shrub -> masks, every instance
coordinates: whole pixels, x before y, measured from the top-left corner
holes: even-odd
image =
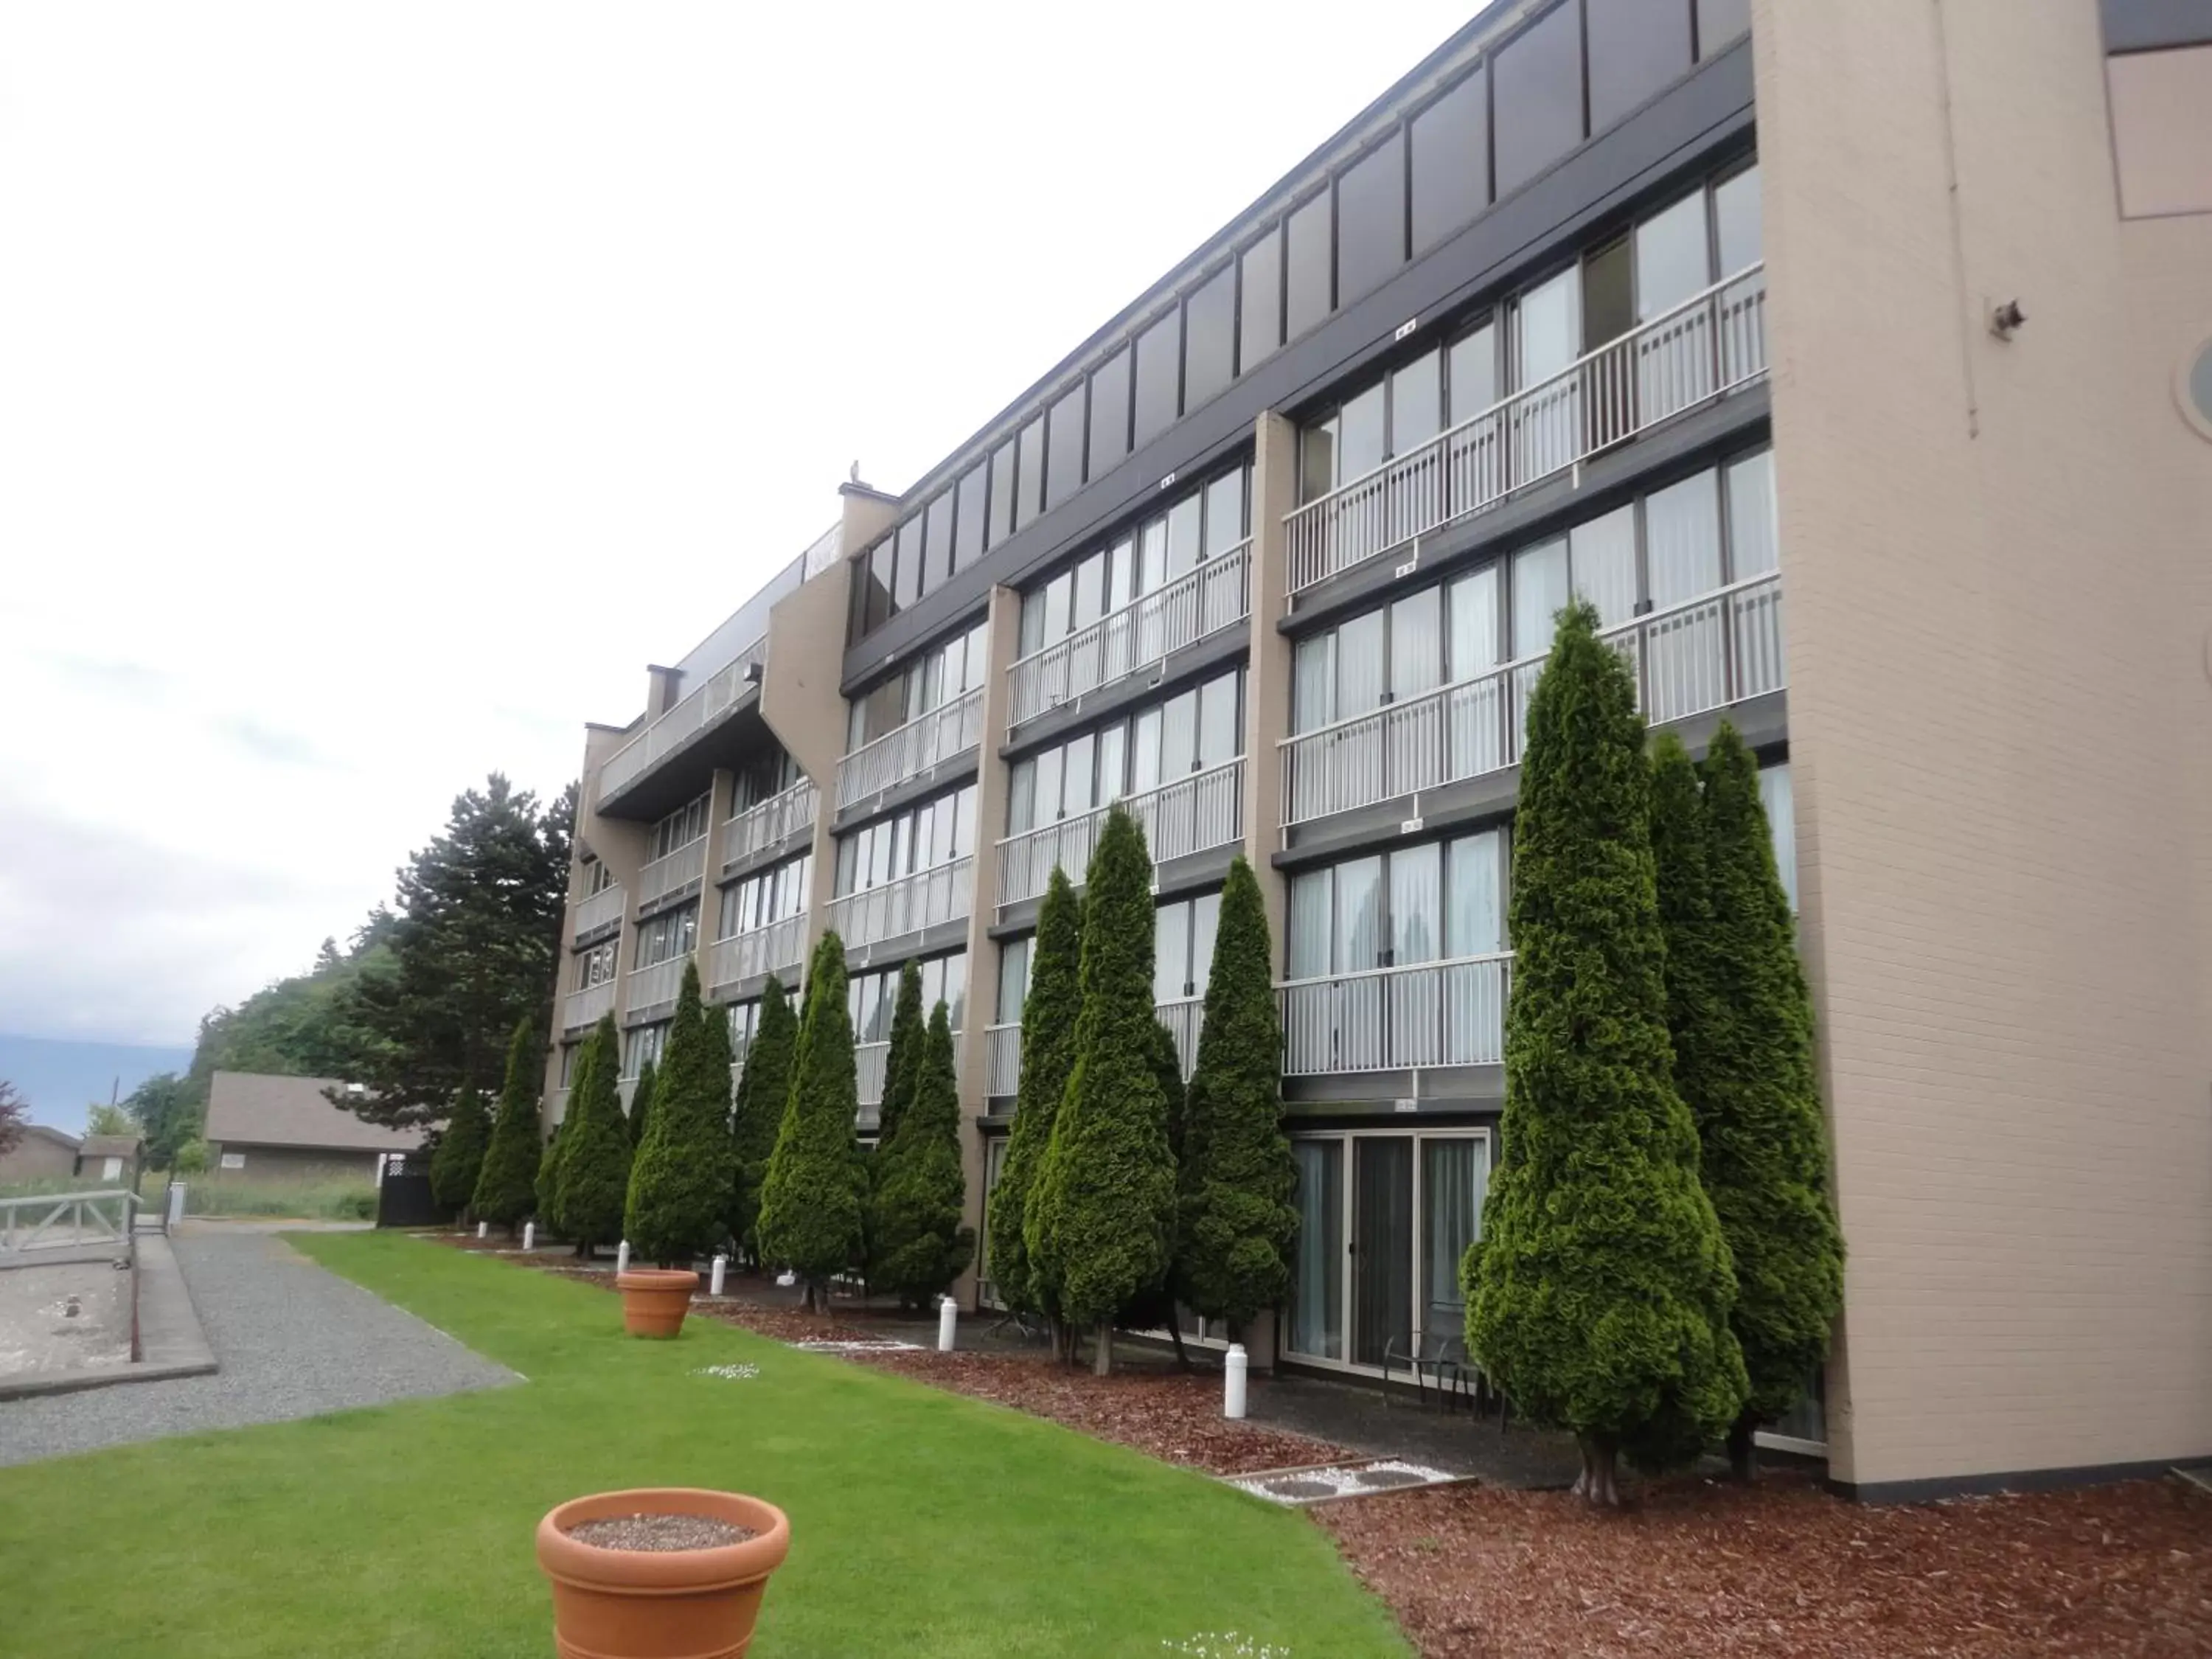
[[[632,1169],[623,1232],[635,1253],[666,1267],[683,1265],[715,1247],[724,1231],[730,1181],[730,1047],[726,1012],[703,1006],[696,963],[687,963],[658,1076],[653,1109]]]
[[[459,1212],[465,1210],[474,1197],[491,1133],[491,1122],[482,1097],[473,1087],[463,1086],[431,1158],[429,1174],[433,1196],[441,1206]]]
[[[940,999],[931,1015],[915,1073],[915,1089],[895,1139],[879,1150],[877,1178],[877,1269],[870,1279],[910,1306],[923,1306],[948,1289],[975,1258],[975,1230],[963,1224],[966,1189],[961,1155],[957,1083],[947,1006]]]
[[[543,1070],[532,1023],[520,1020],[511,1038],[498,1109],[481,1166],[471,1207],[477,1218],[514,1230],[538,1202],[534,1176],[541,1160],[538,1103]]]
[[[788,1266],[805,1281],[809,1305],[826,1309],[828,1280],[853,1264],[862,1245],[863,1174],[854,1138],[857,1083],[842,942],[832,930],[817,945],[809,970],[791,1090],[764,1179],[757,1227],[764,1261]]]
[[[731,1234],[741,1248],[759,1260],[757,1224],[762,1188],[789,1093],[799,1026],[780,981],[770,975],[763,990],[757,1033],[746,1054],[733,1111]]]
[[[1076,1023],[1080,1006],[1081,906],[1065,872],[1055,866],[1050,875],[1032,947],[1030,981],[1022,1009],[1020,1080],[1007,1150],[988,1207],[988,1271],[998,1297],[1012,1310],[1059,1316],[1048,1278],[1036,1270],[1028,1239],[1036,1222],[1029,1216],[1032,1197],[1073,1062]]]
[[[619,1039],[611,1016],[604,1017],[588,1042],[589,1054],[578,1076],[584,1080],[572,1091],[557,1164],[556,1210],[562,1235],[574,1245],[578,1255],[588,1258],[596,1246],[616,1243],[622,1237],[633,1156],[617,1085]]]

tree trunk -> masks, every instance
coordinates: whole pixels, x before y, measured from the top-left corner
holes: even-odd
[[[1182,1373],[1189,1374],[1193,1370],[1180,1329],[1179,1310],[1171,1300],[1169,1308],[1169,1328],[1179,1369]]]
[[[1572,1489],[1574,1493],[1595,1507],[1618,1508],[1620,1501],[1617,1481],[1618,1446],[1611,1436],[1584,1434],[1577,1437],[1582,1456],[1582,1470]]]
[[[1759,1419],[1748,1410],[1737,1419],[1729,1432],[1727,1448],[1733,1477],[1738,1481],[1748,1483],[1756,1480],[1758,1470],[1757,1449],[1754,1437]]]
[[[1104,1376],[1110,1375],[1112,1360],[1112,1328],[1110,1321],[1102,1320],[1096,1328],[1093,1367],[1093,1376]]]

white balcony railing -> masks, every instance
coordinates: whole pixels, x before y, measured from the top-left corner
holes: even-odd
[[[856,1101],[861,1109],[862,1127],[874,1127],[878,1115],[886,1083],[890,1045],[889,1042],[855,1044],[856,1080]],[[963,1034],[957,1030],[952,1033],[957,1060]]]
[[[810,779],[803,781],[731,817],[726,826],[722,857],[726,864],[777,845],[792,834],[815,823],[819,805],[818,789]]]
[[[987,1095],[995,1097],[1012,1097],[1018,1090],[1021,1065],[1021,1027],[1018,1022],[990,1025],[986,1028],[987,1057]]]
[[[708,977],[710,986],[725,986],[772,971],[788,981],[805,963],[807,941],[807,916],[802,913],[714,941],[708,952]]]
[[[616,981],[609,979],[598,984],[568,993],[564,1000],[562,1020],[563,1029],[572,1030],[592,1025],[613,1009],[616,988]]]
[[[1500,666],[1476,677],[1281,741],[1284,823],[1293,825],[1485,775],[1517,763],[1521,757],[1528,703],[1546,659],[1539,655]],[[1653,725],[1688,717],[1781,689],[1785,685],[1779,576],[1771,573],[1613,628],[1601,635],[1626,659],[1637,677],[1639,706]]]
[[[1239,757],[1122,800],[1145,830],[1147,847],[1156,864],[1237,841],[1242,834],[1243,757]],[[999,904],[1004,905],[1043,895],[1054,866],[1065,869],[1076,885],[1082,885],[1098,835],[1102,832],[1111,808],[1102,808],[1010,836],[1000,843]]]
[[[1009,720],[1014,726],[1149,666],[1204,637],[1243,620],[1249,614],[1249,540],[1111,612],[1080,631],[1018,660],[1009,667]]]
[[[867,799],[974,747],[980,742],[981,696],[980,687],[902,725],[846,755],[838,763],[836,803],[840,810]]]
[[[703,836],[644,866],[640,873],[638,902],[642,908],[703,878],[707,839]]]
[[[1557,374],[1520,391],[1427,442],[1289,514],[1285,520],[1289,589],[1294,594],[1564,471],[1616,444],[1765,374],[1764,264],[1755,264],[1641,326],[1586,354]]]
[[[565,1086],[551,1091],[547,1097],[549,1121],[553,1126],[557,1126],[565,1121],[570,1090]]]
[[[986,1027],[988,1047],[987,1093],[993,1097],[1008,1097],[1018,1094],[1021,1073],[1021,1027],[1018,1022]],[[1202,1024],[1204,1000],[1202,995],[1156,1005],[1156,1018],[1170,1030],[1180,1060],[1182,1075],[1188,1083],[1194,1067],[1198,1038]]]
[[[1182,1078],[1188,1083],[1194,1068],[1199,1036],[1203,1024],[1204,998],[1201,994],[1156,1005],[1156,1016],[1159,1023],[1170,1030],[1179,1058]]]
[[[974,862],[972,855],[833,900],[829,920],[848,949],[857,949],[971,914]]]
[[[666,711],[604,763],[599,772],[598,799],[604,801],[645,775],[652,767],[698,733],[726,718],[757,683],[756,671],[765,663],[768,641],[764,634],[739,650],[735,659]]]
[[[574,935],[580,937],[622,917],[626,908],[624,889],[611,885],[578,902],[574,908]]]
[[[674,1002],[679,994],[684,967],[691,959],[688,952],[646,967],[634,969],[629,975],[626,1007],[632,1014],[647,1008]]]
[[[1278,987],[1285,1036],[1284,1074],[1308,1075],[1492,1064],[1502,1061],[1504,1019],[1510,954],[1499,953],[1285,981]]]

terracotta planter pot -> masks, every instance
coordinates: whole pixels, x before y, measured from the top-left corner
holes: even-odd
[[[696,1271],[640,1268],[619,1273],[616,1282],[622,1296],[625,1328],[631,1335],[669,1340],[680,1334],[690,1299],[700,1280]]]
[[[789,1527],[782,1510],[755,1498],[711,1490],[664,1488],[610,1492],[570,1500],[544,1515],[537,1529],[535,1551],[553,1591],[556,1650],[562,1659],[738,1659],[749,1650],[767,1579],[788,1554]],[[658,1552],[609,1549],[579,1541],[567,1531],[581,1522],[655,1512],[705,1515],[752,1529],[756,1535],[742,1542],[704,1549]]]

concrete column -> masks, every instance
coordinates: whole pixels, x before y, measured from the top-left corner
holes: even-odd
[[[735,795],[734,773],[718,768],[713,771],[710,782],[708,830],[702,856],[702,870],[698,921],[693,955],[701,974],[702,998],[710,991],[708,950],[719,927],[719,894],[716,884],[723,854],[724,828]]]
[[[1243,804],[1243,851],[1258,876],[1280,969],[1286,904],[1285,885],[1273,870],[1269,859],[1281,846],[1281,753],[1278,743],[1290,732],[1292,651],[1275,624],[1288,611],[1284,518],[1295,507],[1296,428],[1281,416],[1268,411],[1257,417],[1252,495],[1249,643],[1245,697],[1245,768]]]
[[[1021,595],[1003,585],[992,589],[987,621],[988,664],[981,689],[973,903],[967,937],[968,992],[957,1070],[963,1126],[981,1113],[988,1089],[987,999],[995,994],[1000,948],[987,931],[995,911],[999,844],[1006,826],[1009,769],[999,755],[1009,731],[1010,684],[1006,671],[1017,656]],[[964,1215],[981,1239],[984,1224],[984,1139],[981,1132],[964,1126],[961,1143],[967,1198]],[[953,1292],[965,1306],[977,1306],[978,1277],[972,1262]]]

